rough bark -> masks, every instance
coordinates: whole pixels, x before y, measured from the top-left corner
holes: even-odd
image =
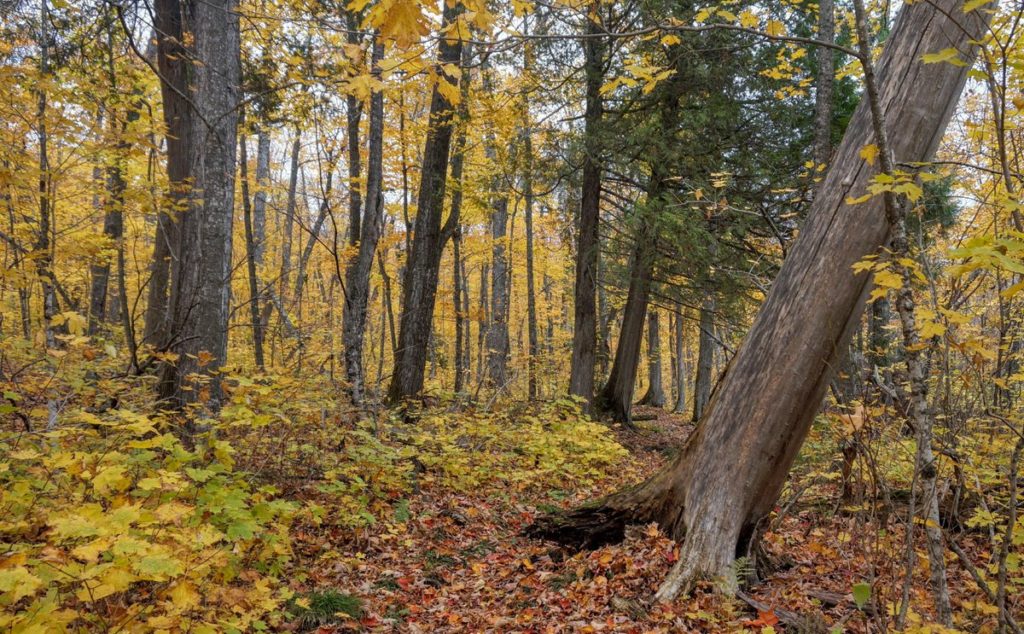
[[[370,102],[365,208],[363,215],[357,255],[346,267],[345,276],[346,282],[343,315],[343,339],[346,373],[352,403],[360,404],[364,397],[363,337],[366,325],[369,296],[369,282],[378,241],[382,232],[384,199],[383,188],[384,95],[380,89],[371,93]],[[384,45],[376,36],[372,47],[371,72],[379,81],[380,75],[380,62],[383,57]]]
[[[158,211],[147,296],[143,342],[161,348],[169,342],[168,303],[170,287],[172,260],[178,257],[180,242],[179,220],[187,203],[191,166],[189,158],[189,131],[193,117],[188,98],[190,59],[184,46],[182,6],[180,0],[154,0],[154,29],[157,36],[157,66],[159,74],[164,124],[166,128],[166,168],[168,179],[168,190]]]
[[[222,399],[218,369],[225,363],[227,353],[236,154],[240,85],[239,18],[236,0],[189,0],[184,6],[192,37],[189,59],[195,61],[191,69],[190,93],[195,110],[188,131],[189,163],[193,182],[188,197],[188,208],[178,221],[181,234],[180,254],[173,262],[170,304],[172,351],[178,355],[177,362],[164,364],[160,395],[176,408],[200,401],[208,412],[218,411]]]
[[[657,309],[651,308],[648,312],[648,367],[649,383],[648,390],[639,403],[654,407],[661,407],[665,405],[666,399],[662,383],[662,368],[661,359],[659,315]]]
[[[601,182],[601,153],[600,132],[603,106],[600,92],[604,73],[604,42],[597,36],[604,31],[599,19],[599,3],[589,7],[586,31],[587,37],[582,42],[585,61],[586,93],[584,145],[579,223],[577,236],[574,299],[574,326],[569,388],[569,394],[584,399],[588,407],[594,395],[595,352],[597,348],[596,281],[599,253],[599,233]]]
[[[353,95],[347,95],[346,100],[346,114],[348,153],[349,217],[350,215],[348,238],[350,246],[356,246],[361,236],[362,193],[363,189],[360,182],[361,162],[359,133],[363,107],[362,102]],[[349,11],[346,16],[348,29],[347,40],[349,44],[358,44],[360,37],[358,18],[353,12]]]
[[[832,152],[831,141],[832,106],[834,77],[834,50],[827,46],[819,46],[816,51],[818,67],[818,71],[815,86],[815,104],[813,160],[818,165],[828,164]],[[833,0],[819,0],[818,41],[830,43],[834,42],[834,7]]]
[[[490,228],[492,245],[491,262],[491,318],[486,338],[488,378],[493,388],[500,389],[507,383],[507,361],[509,354],[509,333],[507,319],[509,297],[508,262],[506,252],[506,239],[508,216],[508,196],[502,192],[496,192],[492,202]]]
[[[417,214],[404,277],[401,325],[395,367],[388,393],[389,400],[394,403],[416,396],[422,391],[428,343],[431,335],[441,255],[444,243],[455,227],[441,227],[454,114],[453,106],[436,85],[432,91],[428,130],[423,152]],[[439,43],[436,70],[440,81],[458,81],[444,72],[445,65],[459,65],[464,40],[455,25],[457,17],[463,10],[462,3],[446,4],[442,14],[442,37]]]
[[[620,539],[628,522],[657,522],[670,536],[683,541],[679,560],[655,596],[668,601],[702,577],[720,580],[728,590],[736,585],[731,566],[738,555],[746,555],[759,525],[771,510],[823,398],[834,362],[845,348],[861,316],[870,279],[851,273],[852,265],[886,246],[891,233],[884,204],[878,196],[856,205],[846,202],[865,193],[876,172],[858,153],[875,140],[868,104],[860,103],[807,220],[755,320],[693,434],[671,464],[643,484],[567,514],[539,520],[532,532],[568,543],[591,546]],[[976,11],[965,16],[958,0],[905,5],[878,65],[880,104],[888,130],[901,132],[893,137],[892,154],[900,163],[930,160],[959,98],[970,65],[923,64],[921,54],[956,46],[969,61],[988,16]],[[963,30],[946,15],[958,17]]]
[[[713,361],[715,342],[713,334],[714,325],[713,320],[715,308],[714,298],[710,297],[703,302],[699,314],[698,356],[694,389],[692,421],[696,422],[700,420],[709,402],[712,390]]]
[[[615,355],[610,374],[598,400],[599,408],[616,421],[631,424],[631,411],[637,370],[639,363],[648,300],[653,272],[654,249],[650,248],[651,237],[648,219],[641,218],[642,226],[638,233],[630,270],[630,283]]]

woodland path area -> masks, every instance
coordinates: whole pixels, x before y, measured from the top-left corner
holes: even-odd
[[[307,583],[293,588],[302,594],[330,587],[363,600],[361,616],[328,623],[294,622],[289,626],[298,631],[505,632],[786,632],[873,631],[879,597],[873,597],[859,609],[851,589],[872,575],[891,575],[885,585],[899,588],[899,580],[864,513],[838,513],[838,487],[797,483],[784,493],[782,521],[766,533],[766,547],[779,566],[766,580],[731,600],[713,591],[696,593],[673,604],[651,603],[651,596],[678,557],[679,546],[652,526],[631,528],[624,543],[576,553],[521,535],[538,514],[576,505],[642,480],[659,468],[694,428],[685,417],[654,408],[639,408],[637,430],[619,430],[615,436],[631,453],[618,470],[594,486],[573,491],[500,488],[489,487],[460,493],[440,487],[426,487],[409,501],[407,514],[369,528],[353,541],[351,530],[327,526],[295,532],[296,568],[309,567]],[[952,568],[955,588],[970,588],[966,572]],[[926,605],[927,580],[923,572],[913,588]],[[896,526],[887,539],[902,544],[902,531]]]

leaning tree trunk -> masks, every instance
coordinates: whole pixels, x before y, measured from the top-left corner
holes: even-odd
[[[430,124],[425,142],[413,238],[406,265],[399,342],[388,397],[392,404],[417,395],[422,391],[427,353],[432,327],[441,255],[444,244],[455,228],[454,222],[441,226],[454,114],[453,104],[435,84],[432,94],[429,118]],[[440,41],[436,69],[439,81],[458,80],[444,69],[459,65],[464,41],[449,33]],[[446,3],[442,15],[442,32],[454,23],[463,10],[462,4],[457,2],[452,5]]]
[[[758,527],[771,510],[822,401],[833,368],[859,321],[871,279],[853,273],[851,267],[868,255],[877,254],[891,236],[883,199],[877,196],[859,204],[847,202],[865,194],[877,171],[858,154],[875,140],[868,103],[859,104],[807,220],[755,320],[699,424],[674,461],[643,484],[571,512],[540,519],[531,532],[572,544],[591,546],[620,540],[628,523],[657,522],[666,533],[683,542],[678,562],[655,596],[667,601],[701,578],[719,579],[727,590],[734,587],[733,563],[737,556],[747,554]],[[955,107],[971,65],[923,64],[921,54],[956,47],[969,62],[989,16],[978,12],[964,15],[960,0],[905,5],[878,65],[880,101],[892,142],[891,151],[898,165],[930,160]]]
[[[191,0],[187,3],[193,42],[190,59],[197,61],[192,70],[191,97],[195,105],[188,136],[193,183],[188,198],[188,208],[179,220],[181,236],[180,256],[173,262],[170,304],[172,351],[178,355],[177,364],[164,364],[160,394],[177,408],[193,402],[202,402],[209,413],[219,410],[222,396],[218,369],[224,364],[227,352],[232,256],[232,234],[238,117],[240,98],[240,31],[236,0]]]
[[[631,411],[635,382],[643,336],[643,330],[653,272],[654,249],[650,247],[650,218],[642,218],[631,266],[630,283],[614,360],[608,379],[598,399],[598,407],[609,414],[614,421],[632,424]]]

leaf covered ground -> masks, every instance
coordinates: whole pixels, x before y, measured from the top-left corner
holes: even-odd
[[[651,603],[652,595],[678,556],[678,547],[654,526],[631,528],[624,543],[576,553],[521,535],[538,514],[580,503],[638,481],[658,468],[693,428],[680,417],[650,410],[657,418],[632,431],[617,429],[614,435],[631,453],[590,485],[572,491],[546,486],[507,486],[497,481],[462,492],[449,489],[425,471],[420,491],[401,503],[392,517],[356,532],[330,524],[306,526],[294,533],[297,558],[306,573],[291,585],[299,597],[329,589],[359,598],[360,610],[319,625],[318,631],[489,632],[672,632],[875,631],[883,621],[891,625],[903,570],[894,556],[904,541],[898,522],[889,520],[890,530],[876,530],[877,519],[855,509],[842,510],[828,498],[811,499],[806,486],[764,538],[775,568],[764,582],[751,587],[746,600],[725,598],[710,586],[671,605]],[[953,566],[951,582],[963,632],[992,630],[991,610],[978,601],[967,575]],[[910,631],[944,631],[928,622],[927,572],[923,570],[915,578],[908,620]],[[295,630],[308,629],[308,622],[298,618],[285,627]],[[835,493],[835,487],[823,487],[814,494]]]

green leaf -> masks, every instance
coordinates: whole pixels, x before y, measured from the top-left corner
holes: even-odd
[[[867,604],[870,599],[871,593],[871,588],[870,584],[861,582],[863,583],[858,583],[853,586],[852,591],[853,598],[858,609],[863,609]]]
[[[394,517],[396,522],[404,523],[411,519],[411,514],[409,508],[409,501],[406,499],[402,499],[396,504]]]

